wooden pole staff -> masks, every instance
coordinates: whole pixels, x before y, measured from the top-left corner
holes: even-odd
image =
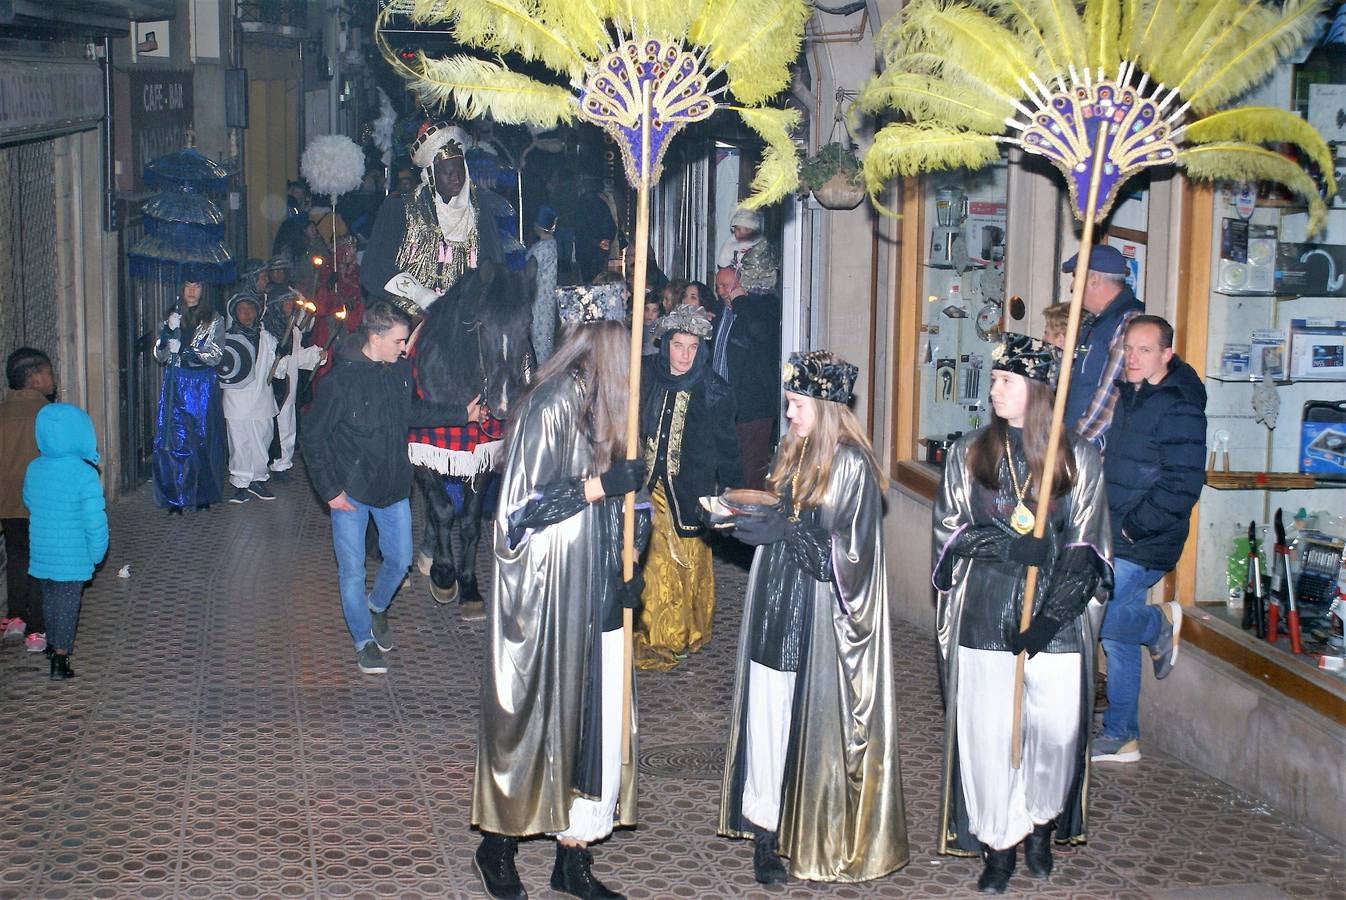
[[[649,239],[650,139],[650,84],[646,81],[642,86],[640,182],[637,186],[637,200],[635,265],[633,285],[626,446],[628,459],[637,459],[639,454],[639,407],[641,366],[643,345],[643,320]],[[623,612],[623,638],[624,646],[622,724],[622,759],[624,765],[630,765],[633,687],[633,611],[627,607]],[[626,494],[624,506],[623,577],[628,581],[634,576],[635,554],[634,539],[635,493]]]
[[[1032,535],[1042,539],[1048,521],[1055,471],[1055,462],[1062,440],[1065,408],[1070,382],[1092,246],[1102,164],[1106,155],[1105,126],[1101,124],[1097,134],[1080,245],[1075,266],[1069,315],[1064,342],[1064,351],[1055,395],[1051,425],[1039,487]],[[1011,766],[1017,770],[1021,764],[1022,708],[1026,651],[1021,651],[1016,658],[1013,700],[1011,747]],[[1031,625],[1039,569],[1031,565],[1027,570],[1019,627],[1022,633]]]

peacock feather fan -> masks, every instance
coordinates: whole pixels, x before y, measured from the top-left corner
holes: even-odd
[[[1077,219],[1089,216],[1088,189],[1097,156],[1099,176],[1094,220],[1105,219],[1124,181],[1143,168],[1180,165],[1192,179],[1276,182],[1296,193],[1308,205],[1310,234],[1319,230],[1326,216],[1324,197],[1336,193],[1331,151],[1319,133],[1294,113],[1262,107],[1224,107],[1263,79],[1313,32],[1326,0],[1086,0],[915,0],[879,36],[885,67],[861,92],[857,105],[866,112],[901,116],[902,121],[882,127],[864,161],[866,186],[874,202],[889,179],[931,170],[981,167],[997,160],[1007,144],[1047,158],[1065,176]],[[1290,144],[1301,154],[1302,164],[1267,148]]]
[[[798,123],[798,114],[769,104],[789,83],[789,66],[797,57],[811,7],[807,0],[392,0],[381,13],[376,30],[384,56],[426,101],[468,118],[489,116],[497,122],[547,128],[581,119],[605,129],[621,147],[628,180],[634,185],[658,181],[664,152],[675,135],[688,124],[706,119],[718,109],[733,110],[768,145],[745,205],[760,206],[783,198],[798,188],[797,152],[789,133]],[[416,24],[442,26],[459,44],[493,58],[463,54],[439,60],[420,53],[412,63],[403,62],[389,47],[381,32],[393,15],[408,15]],[[509,68],[503,59],[508,54],[553,70],[566,85],[548,83]],[[641,119],[648,119],[650,144],[646,156]]]

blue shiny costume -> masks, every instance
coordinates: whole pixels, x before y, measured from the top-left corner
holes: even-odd
[[[211,504],[221,501],[223,483],[227,473],[227,453],[221,391],[213,364],[218,362],[218,331],[222,332],[223,321],[217,317],[213,322],[204,324],[191,342],[178,353],[167,353],[167,339],[177,334],[163,329],[155,354],[168,363],[161,385],[152,455],[153,484],[157,504],[170,509]]]

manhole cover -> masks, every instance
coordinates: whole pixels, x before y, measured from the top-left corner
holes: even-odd
[[[720,781],[723,774],[725,746],[722,742],[693,742],[653,747],[641,751],[638,760],[639,771],[643,774],[689,780]]]

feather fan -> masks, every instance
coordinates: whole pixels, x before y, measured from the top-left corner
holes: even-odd
[[[1087,215],[1088,162],[1099,148],[1108,164],[1093,216],[1105,217],[1123,183],[1142,168],[1178,164],[1193,178],[1274,181],[1307,198],[1311,232],[1323,223],[1326,208],[1312,177],[1301,165],[1258,144],[1292,143],[1319,171],[1329,194],[1335,192],[1332,153],[1314,127],[1287,111],[1261,108],[1220,109],[1261,79],[1312,33],[1326,0],[1083,0],[910,0],[899,20],[887,24],[878,42],[887,67],[863,88],[856,106],[873,114],[899,113],[911,121],[882,129],[864,161],[866,188],[873,201],[889,178],[956,166],[976,168],[995,160],[999,144],[1010,144],[1046,158],[1067,178],[1077,218]]]
[[[800,115],[797,109],[735,108],[745,124],[760,136],[768,146],[751,185],[752,194],[741,204],[748,208],[757,208],[795,191],[799,187],[798,153],[789,133],[799,125]]]

